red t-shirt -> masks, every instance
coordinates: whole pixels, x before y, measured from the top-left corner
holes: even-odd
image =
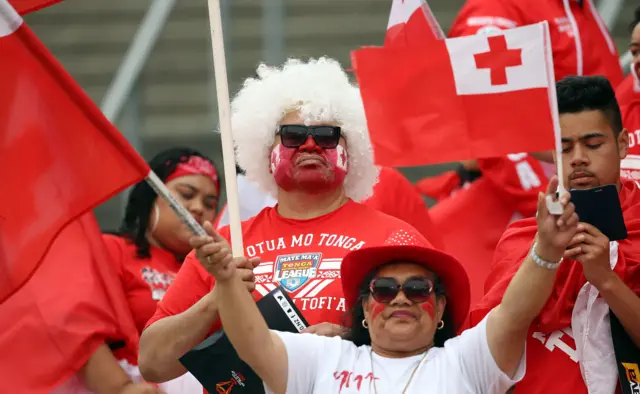
[[[615,92],[619,102],[624,128],[628,129],[629,137],[629,148],[628,155],[621,163],[622,176],[629,179],[640,180],[640,84],[634,74],[630,74]]]
[[[426,204],[416,189],[403,174],[393,168],[385,167],[380,167],[379,182],[374,186],[374,195],[362,203],[375,209],[402,220],[411,225],[417,230],[434,246],[440,249],[444,247],[441,235],[438,230],[434,225],[432,221]]]
[[[103,239],[120,280],[132,317],[140,334],[147,322],[154,314],[158,301],[162,298],[179,271],[181,265],[173,254],[164,249],[150,246],[151,258],[147,259],[136,257],[136,248],[134,244],[119,236],[104,234]],[[121,351],[116,351],[116,357],[137,360],[137,355],[121,354]]]
[[[256,289],[253,294],[256,301],[280,284],[285,288],[310,325],[326,322],[345,325],[345,302],[342,293],[339,268],[344,255],[350,251],[367,246],[382,244],[393,234],[405,232],[424,239],[414,228],[400,220],[353,201],[349,202],[334,212],[309,220],[298,220],[283,218],[277,212],[277,207],[266,208],[253,218],[242,223],[245,251],[247,257],[261,256],[262,263],[254,270]],[[179,314],[193,305],[213,288],[215,280],[199,263],[192,252],[186,259],[173,284],[159,303],[155,314],[147,325],[168,316]],[[229,228],[225,227],[219,231],[222,236],[229,240]]]

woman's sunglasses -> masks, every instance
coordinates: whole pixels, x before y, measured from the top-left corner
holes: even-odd
[[[395,299],[401,290],[407,299],[414,303],[419,303],[426,302],[429,298],[434,289],[434,284],[431,279],[424,277],[411,277],[401,284],[394,278],[386,277],[380,277],[372,280],[369,287],[369,292],[375,300],[381,303],[389,303]]]
[[[281,125],[276,135],[280,136],[282,145],[288,148],[298,148],[305,143],[309,136],[313,138],[316,144],[323,149],[335,149],[339,142],[341,135],[341,128],[338,126],[333,126],[319,125],[315,126],[297,125]]]

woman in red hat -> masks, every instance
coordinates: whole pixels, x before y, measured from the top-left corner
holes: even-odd
[[[555,199],[557,180],[554,176],[545,197],[541,192],[538,207],[538,235],[529,255],[523,262],[499,305],[478,325],[455,337],[467,315],[470,295],[468,278],[463,268],[455,258],[421,242],[421,237],[409,233],[397,234],[381,246],[368,247],[348,253],[343,260],[341,268],[342,285],[347,306],[351,311],[351,332],[347,338],[321,336],[270,331],[234,268],[243,258],[215,266],[216,290],[219,299],[219,313],[226,333],[238,354],[262,379],[269,393],[505,393],[525,375],[524,358],[525,342],[529,326],[548,298],[555,279],[555,270],[560,263],[548,261],[549,252],[566,246],[578,232],[578,218],[567,194],[560,198],[565,210],[561,215],[551,215],[546,209],[545,198]]]

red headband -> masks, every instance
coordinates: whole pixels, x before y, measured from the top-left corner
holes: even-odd
[[[165,183],[182,176],[191,175],[202,175],[212,179],[218,192],[219,192],[219,181],[217,172],[214,166],[205,158],[198,156],[191,156],[186,160],[182,161],[177,165],[175,170],[165,179]]]

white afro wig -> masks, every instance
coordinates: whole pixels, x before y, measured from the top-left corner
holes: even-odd
[[[271,149],[280,120],[288,113],[298,110],[305,123],[313,121],[337,122],[341,126],[343,135],[347,141],[348,171],[344,182],[346,195],[356,201],[361,201],[372,195],[373,187],[377,181],[378,169],[374,166],[372,149],[368,133],[364,109],[358,88],[352,85],[338,62],[332,59],[324,57],[316,60],[312,59],[306,63],[296,59],[290,59],[280,68],[274,68],[261,64],[257,69],[257,78],[248,78],[233,100],[231,106],[231,121],[238,165],[246,171],[246,177],[257,184],[264,191],[277,198],[277,186],[273,177],[269,171]]]

